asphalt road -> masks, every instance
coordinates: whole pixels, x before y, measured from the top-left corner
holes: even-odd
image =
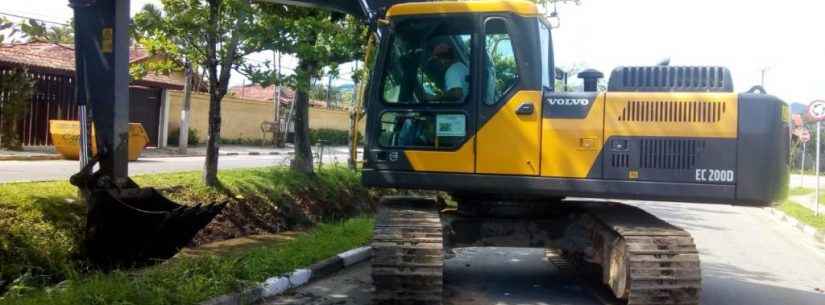
[[[0,161],[0,183],[11,182],[57,180],[67,179],[79,170],[79,161],[55,160],[56,161]],[[135,175],[155,173],[187,171],[202,170],[204,163],[204,157],[176,157],[172,158],[142,158],[129,164],[129,175]],[[220,156],[219,163],[219,169],[248,168],[270,166],[289,163],[290,155],[247,156]],[[348,159],[346,154],[337,154],[333,155],[325,155],[324,162],[344,162]]]
[[[701,255],[704,286],[701,304],[712,305],[740,304],[759,305],[825,305],[825,295],[816,289],[825,289],[825,245],[820,244],[770,217],[764,209],[736,207],[723,205],[631,202],[670,222],[685,228],[693,234]],[[579,305],[600,304],[592,294],[593,289],[580,286],[572,279],[562,276],[558,270],[544,259],[542,249],[466,248],[456,252],[456,256],[448,259],[446,265],[445,304],[528,305],[573,304]],[[365,263],[311,284],[290,294],[267,301],[265,305],[282,305],[286,304],[317,305],[369,304],[370,288],[369,265]]]
[[[513,248],[490,248],[466,248],[456,249],[454,257],[447,259],[445,267],[445,305],[459,305],[492,304],[500,305],[517,304],[554,305],[558,304],[599,305],[600,303],[575,282],[574,278],[562,275],[556,267],[544,259],[544,249]],[[369,262],[365,262],[332,276],[311,284],[290,294],[263,303],[269,305],[370,305],[371,283]]]

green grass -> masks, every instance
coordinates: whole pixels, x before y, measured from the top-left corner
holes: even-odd
[[[85,220],[85,205],[77,198],[77,189],[65,181],[0,184],[0,279],[24,290],[34,287],[46,287],[90,272],[80,254]],[[368,211],[369,204],[362,203],[375,197],[373,192],[360,185],[358,173],[342,167],[326,168],[314,177],[298,174],[283,168],[265,168],[222,171],[218,174],[224,188],[216,189],[202,186],[200,172],[191,172],[137,176],[133,179],[142,186],[150,186],[170,189],[164,193],[172,199],[183,203],[244,202],[254,210],[270,210],[274,208],[291,218],[287,220],[292,229],[308,227],[317,222],[343,219]],[[94,304],[95,300],[89,300],[86,304]],[[187,281],[186,286],[196,283]],[[13,294],[26,291],[12,291]]]
[[[37,292],[25,297],[0,300],[0,304],[35,305],[46,304],[59,305],[80,304],[99,305],[108,304],[139,304],[143,305],[180,304],[195,304],[215,296],[244,289],[271,276],[282,274],[331,256],[342,251],[366,244],[371,239],[373,222],[371,218],[358,217],[342,222],[318,225],[315,229],[294,239],[271,246],[260,247],[238,254],[224,256],[188,257],[174,259],[164,264],[134,272],[117,271],[108,274],[96,273],[82,279],[72,279],[59,288]]]
[[[816,214],[808,208],[792,201],[787,200],[777,207],[777,208],[784,212],[790,216],[798,220],[819,230],[825,230],[825,214],[822,213],[818,216],[814,215]],[[825,207],[823,207],[822,211],[825,212]]]
[[[793,196],[806,195],[814,192],[815,190],[810,188],[796,187],[792,188],[791,188],[789,192],[789,195]]]

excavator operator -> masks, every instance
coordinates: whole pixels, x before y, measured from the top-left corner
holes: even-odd
[[[428,92],[424,95],[426,101],[436,101],[459,102],[464,100],[469,92],[469,69],[465,64],[458,60],[454,49],[452,45],[445,41],[439,41],[432,48],[431,57],[429,61],[436,64],[440,71],[444,71],[444,87],[440,94],[432,94]]]

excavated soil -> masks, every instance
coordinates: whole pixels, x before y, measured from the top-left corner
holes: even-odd
[[[371,192],[354,192],[350,190],[342,190],[333,196],[334,200],[324,198],[312,189],[308,189],[292,194],[287,194],[276,200],[259,196],[253,196],[245,197],[231,194],[225,208],[203,229],[195,237],[188,247],[196,247],[209,243],[253,235],[277,233],[304,229],[322,221],[332,221],[366,213],[373,212],[379,196]],[[165,190],[168,195],[175,196],[176,189]]]

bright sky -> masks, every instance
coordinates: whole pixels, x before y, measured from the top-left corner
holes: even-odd
[[[821,20],[821,15],[825,10],[825,3],[820,1],[794,0],[774,1],[755,0],[581,0],[581,5],[567,4],[560,5],[561,27],[553,32],[557,65],[563,67],[575,64],[598,69],[607,74],[618,65],[652,65],[670,56],[672,65],[721,65],[731,68],[737,91],[745,91],[760,82],[762,69],[767,69],[765,86],[768,91],[788,102],[807,103],[814,99],[825,99],[825,40],[820,36],[825,24]],[[73,15],[65,0],[40,0],[36,1],[2,1],[0,12],[16,14],[57,21],[65,21]],[[132,0],[132,12],[136,11],[146,3],[159,3],[159,0]],[[351,67],[341,67],[341,78],[348,79]],[[271,53],[255,55],[254,60],[271,59]],[[284,66],[295,67],[294,59],[284,58]],[[233,84],[241,84],[241,77],[233,77]]]

